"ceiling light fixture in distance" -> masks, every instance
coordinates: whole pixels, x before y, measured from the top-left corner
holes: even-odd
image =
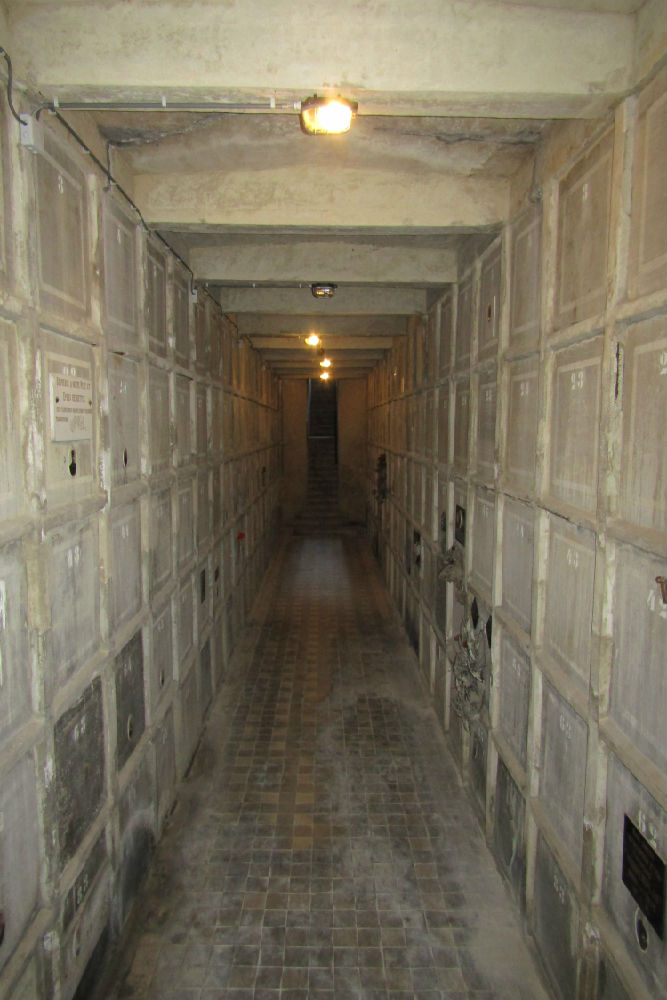
[[[332,298],[338,285],[330,282],[320,282],[311,284],[311,291],[313,296],[317,298]]]
[[[319,336],[315,333],[311,333],[309,336],[305,338],[305,342],[308,346],[317,347],[320,342]]]
[[[329,379],[331,374],[327,371],[323,371],[320,375],[320,379],[325,381]]]
[[[301,102],[300,115],[300,122],[302,130],[308,135],[325,134],[340,134],[348,131],[350,127],[352,118],[357,113],[358,103],[341,97],[331,98],[321,97],[315,95]]]
[[[327,369],[331,367],[331,361],[329,358],[325,357],[324,359],[320,361],[320,367]]]

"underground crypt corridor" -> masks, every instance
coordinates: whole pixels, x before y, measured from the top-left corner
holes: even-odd
[[[667,20],[664,0],[340,0],[327,7],[309,0],[0,0],[0,1000],[284,1000],[330,995],[331,1000],[667,1000]]]
[[[518,921],[444,739],[413,653],[363,535],[348,533],[287,537],[274,557],[232,664],[233,678],[223,685],[211,709],[202,738],[131,921],[126,945],[98,996],[111,1000],[303,1000],[307,998],[404,1000],[547,1000]]]

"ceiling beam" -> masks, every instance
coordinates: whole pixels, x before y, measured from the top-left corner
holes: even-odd
[[[364,317],[360,316],[319,316],[315,315],[293,316],[254,314],[239,314],[238,319],[238,327],[239,333],[252,339],[259,336],[292,336],[305,337],[311,332],[315,332],[328,342],[330,337],[373,337],[390,338],[407,335],[407,322],[405,317],[389,315]]]
[[[149,172],[137,174],[134,185],[135,199],[147,221],[154,229],[163,230],[181,226],[286,226],[366,228],[383,227],[471,229],[496,226],[508,217],[510,206],[510,182],[508,178],[491,175],[469,175],[443,170],[424,170],[416,177],[414,170],[404,166],[336,166],[334,175],[327,175],[327,189],[323,195],[323,172],[319,166],[304,162],[274,166],[270,162],[244,170],[225,170],[224,153],[221,149],[220,169],[165,173]]]
[[[64,99],[97,93],[124,101],[163,94],[181,101],[215,99],[267,103],[271,96],[293,113],[293,102],[315,92],[340,91],[360,101],[362,112],[419,113],[416,109],[428,107],[430,113],[492,116],[499,113],[537,117],[600,113],[612,95],[631,87],[636,43],[636,19],[629,15],[494,2],[490,0],[423,0],[417,5],[391,0],[380,6],[343,0],[329,6],[311,3],[295,8],[292,0],[248,0],[242,5],[199,0],[184,5],[181,0],[129,0],[101,4],[95,0],[59,0],[58,4],[4,0],[9,17],[11,51],[18,76],[34,81],[46,96]]]
[[[254,282],[272,284],[326,281],[356,285],[364,284],[438,286],[457,281],[457,253],[455,248],[412,246],[408,239],[395,246],[388,246],[379,241],[375,243],[357,243],[353,240],[265,240],[251,244],[221,247],[191,247],[189,262],[198,280],[214,284],[241,285]]]
[[[324,345],[327,352],[341,350],[381,351],[389,349],[393,346],[393,339],[381,337],[328,336]],[[302,349],[304,342],[301,336],[288,337],[252,336],[250,340],[254,348],[264,353],[268,350],[295,350]],[[315,355],[317,349],[309,348],[309,351]]]
[[[290,314],[295,315],[302,314],[326,317],[334,312],[338,315],[397,315],[408,316],[427,312],[427,292],[422,288],[366,288],[339,286],[332,299],[315,299],[307,283],[300,288],[233,288],[221,287],[214,291],[214,286],[209,286],[218,299],[224,312],[232,314],[253,313]]]

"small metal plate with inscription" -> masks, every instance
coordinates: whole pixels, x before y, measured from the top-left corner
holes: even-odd
[[[65,359],[49,355],[48,363],[51,440],[57,442],[88,440],[92,437],[92,378],[90,365],[86,364],[75,359]]]
[[[623,840],[622,881],[660,938],[664,939],[665,893],[665,863],[626,814],[624,820]]]

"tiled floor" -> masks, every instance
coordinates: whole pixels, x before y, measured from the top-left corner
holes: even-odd
[[[245,636],[245,657],[237,656],[238,681],[225,685],[209,717],[205,737],[168,829],[158,849],[153,870],[133,920],[132,944],[119,960],[120,978],[106,995],[135,1000],[299,1000],[307,998],[447,998],[461,1000],[547,1000],[520,933],[513,905],[494,865],[416,673],[411,653],[362,538],[293,538]]]

